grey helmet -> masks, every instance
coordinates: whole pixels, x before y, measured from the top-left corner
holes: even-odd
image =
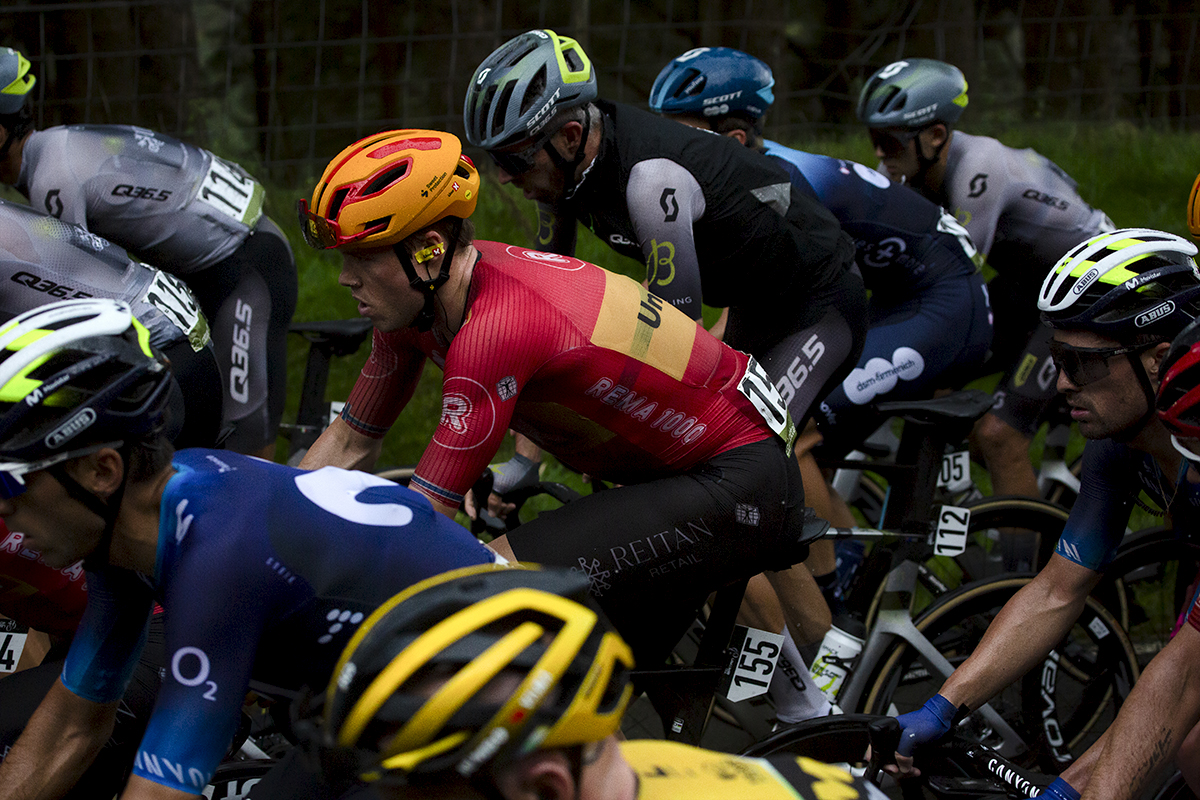
[[[467,139],[472,145],[487,150],[495,150],[531,139],[546,138],[545,127],[558,111],[587,104],[597,97],[596,79],[590,60],[575,40],[546,29],[528,31],[506,42],[490,54],[475,71],[464,102],[464,125]]]
[[[892,63],[876,71],[866,83],[859,97],[856,112],[859,120],[872,128],[922,128],[938,122],[953,126],[960,117],[968,102],[967,83],[963,74],[957,67],[937,60],[920,58],[910,58]]]
[[[4,46],[0,51],[0,114],[10,115],[19,112],[24,105],[28,94],[36,82],[36,77],[30,72],[30,63],[20,52]]]

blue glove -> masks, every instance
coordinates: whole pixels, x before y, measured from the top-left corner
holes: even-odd
[[[940,694],[935,694],[919,710],[902,715],[897,718],[901,728],[900,740],[896,750],[897,755],[911,757],[914,747],[939,739],[949,731],[958,708]]]
[[[1035,800],[1080,800],[1080,794],[1062,778],[1058,777],[1040,794],[1036,796]]]
[[[537,485],[539,478],[539,471],[540,463],[519,454],[515,454],[510,460],[491,468],[494,474],[493,491],[497,494],[502,495],[515,489],[531,487]],[[486,497],[483,502],[486,506]]]

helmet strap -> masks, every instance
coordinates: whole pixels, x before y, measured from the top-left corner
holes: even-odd
[[[950,130],[947,125],[947,134],[941,144],[937,146],[932,157],[927,159],[924,155],[919,133],[914,139],[918,168],[911,183],[921,187],[925,187],[925,181],[930,171],[939,160],[943,151],[950,140]],[[933,125],[921,129],[926,130]]]
[[[586,148],[590,134],[591,120],[591,114],[589,108],[585,106],[581,138],[573,158],[568,161],[553,145],[553,136],[547,139],[543,146],[551,160],[562,173],[565,179],[564,190],[564,196],[569,197],[577,187],[578,182],[575,177],[575,172],[586,156]]]
[[[393,244],[393,249],[412,287],[421,292],[424,298],[424,304],[413,325],[421,332],[430,330],[436,318],[435,295],[450,277],[450,269],[463,223],[461,219],[455,218],[448,241],[445,245],[436,245],[422,249],[415,254],[415,260],[421,264],[435,257],[444,249],[444,257],[437,275],[432,278],[422,278],[417,274],[414,263],[414,257],[409,255],[402,243]]]
[[[128,465],[131,448],[128,444],[123,444],[118,451],[122,459],[122,479],[117,489],[107,500],[86,489],[68,473],[62,463],[50,466],[45,471],[59,482],[70,497],[83,505],[103,520],[104,526],[100,540],[94,550],[82,560],[86,571],[94,571],[107,565],[109,561],[113,533],[127,484]]]
[[[1140,349],[1125,354],[1142,388],[1146,401],[1146,410],[1136,423],[1111,437],[1115,440],[1121,442],[1128,442],[1138,435],[1155,417],[1156,408],[1155,403],[1156,393],[1152,386],[1144,365],[1141,360],[1141,354],[1145,351]]]

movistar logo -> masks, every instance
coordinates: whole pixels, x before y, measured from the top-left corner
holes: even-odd
[[[65,423],[46,436],[44,441],[47,446],[52,449],[58,448],[93,424],[97,417],[96,412],[90,408],[85,408]]]
[[[1145,327],[1169,315],[1174,312],[1176,307],[1173,301],[1168,300],[1155,308],[1140,315],[1135,320],[1135,327]]]

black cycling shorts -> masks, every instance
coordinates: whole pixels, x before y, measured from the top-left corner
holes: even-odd
[[[1049,346],[1053,331],[1045,325],[1040,325],[1033,332],[1024,348],[1013,363],[995,391],[996,404],[991,413],[1025,435],[1032,437],[1055,408],[1060,396],[1056,388],[1057,370],[1050,355]]]
[[[857,266],[853,264],[820,293],[800,297],[790,292],[781,292],[760,304],[734,307],[730,309],[724,340],[729,345],[755,356],[779,391],[800,430],[815,410],[816,403],[836,388],[856,365],[861,355],[867,334],[868,306],[865,288]]]
[[[797,463],[776,437],[735,448],[688,472],[645,483],[599,491],[543,515],[509,533],[508,540],[518,561],[567,566],[590,576],[592,594],[633,649],[639,665],[661,664],[685,631],[708,594],[722,586],[768,569],[784,569],[806,557],[795,545],[801,534],[804,514],[803,489]]]
[[[195,295],[210,324],[216,356],[224,379],[224,423],[233,428],[224,446],[237,452],[254,453],[275,440],[285,401],[287,332],[297,301],[297,270],[290,246],[277,225],[264,215],[243,244],[226,259],[197,273],[181,276]]]

